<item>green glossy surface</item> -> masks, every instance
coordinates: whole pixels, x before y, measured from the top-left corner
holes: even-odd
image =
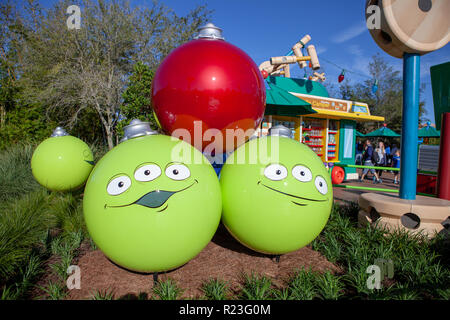
[[[325,97],[329,97],[328,92],[324,85],[317,81],[313,81],[305,79],[297,78],[291,78],[275,76],[269,76],[266,81],[279,87],[289,92],[293,92],[303,94],[307,94],[317,96]]]
[[[93,167],[93,156],[92,152],[87,144],[78,138],[71,136],[64,136],[60,137],[52,137],[45,140],[35,149],[31,161],[31,166],[33,175],[38,182],[43,186],[54,191],[67,191],[76,189],[82,186],[86,181]]]
[[[308,244],[318,235],[325,225],[330,215],[333,199],[332,186],[330,175],[317,155],[306,146],[292,139],[281,137],[266,137],[252,140],[237,149],[227,160],[221,171],[220,181],[222,190],[223,207],[222,220],[224,224],[233,236],[244,245],[256,251],[273,254],[282,254],[296,250]],[[280,180],[273,180],[264,173],[271,173],[272,164],[282,164],[286,169],[286,177]],[[302,182],[294,177],[292,170],[299,165],[309,168],[311,175],[311,180]],[[316,187],[316,179],[326,182],[327,190],[323,195]],[[250,164],[254,159],[257,154],[258,163]]]
[[[206,158],[190,145],[180,140],[162,135],[154,135],[131,139],[120,144],[107,153],[96,165],[86,185],[83,206],[85,220],[89,232],[97,246],[114,262],[128,269],[143,272],[156,272],[169,270],[180,266],[192,259],[208,244],[215,232],[220,221],[221,209],[221,198],[220,187],[216,174]],[[173,165],[177,165],[178,170],[178,180],[174,180]],[[178,148],[183,148],[186,158],[179,158]],[[201,164],[192,164],[194,159],[201,159]],[[119,187],[120,182],[124,183],[123,187]],[[153,179],[147,182],[142,179]]]
[[[313,108],[312,110],[311,104],[297,97],[269,82],[266,82],[266,104],[265,115],[296,116],[308,114],[312,114],[317,113]]]

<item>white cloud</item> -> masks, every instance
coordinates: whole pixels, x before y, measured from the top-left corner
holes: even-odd
[[[367,28],[365,24],[359,24],[351,27],[341,32],[334,36],[334,37],[331,42],[338,43],[342,43],[352,39],[360,35],[367,30]]]
[[[355,44],[351,45],[348,48],[349,53],[354,54],[352,55],[358,56],[358,57],[363,55],[363,51],[359,45]]]
[[[370,76],[368,70],[368,65],[370,61],[370,57],[365,54],[364,55],[363,49],[359,46],[361,45],[353,44],[347,47],[348,52],[353,56],[353,57],[351,65],[349,69],[356,72],[361,73],[367,76]]]
[[[325,53],[328,49],[326,47],[322,46],[316,46],[316,51],[318,55]]]

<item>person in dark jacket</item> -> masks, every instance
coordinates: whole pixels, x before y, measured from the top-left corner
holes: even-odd
[[[374,164],[372,161],[373,154],[374,150],[371,144],[370,140],[366,140],[364,153],[363,154],[363,162],[364,166],[374,166]],[[375,179],[373,183],[380,183],[380,180],[375,170],[376,169],[372,169],[364,168],[363,171],[362,175],[358,181],[362,182],[369,171],[373,174]]]
[[[356,145],[356,149],[355,162],[356,165],[362,165],[362,157],[364,149],[364,147],[363,145],[359,140]]]

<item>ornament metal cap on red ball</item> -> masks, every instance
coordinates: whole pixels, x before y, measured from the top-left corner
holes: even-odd
[[[248,133],[243,140],[239,138],[226,139],[227,129],[248,131],[256,129],[262,120],[264,114],[266,97],[264,80],[256,64],[243,50],[223,40],[221,29],[210,23],[200,29],[197,37],[175,49],[165,58],[156,71],[152,86],[152,105],[161,128],[167,133],[178,137],[207,153],[220,153],[233,150],[249,138]],[[228,134],[232,136],[237,131],[229,131]]]

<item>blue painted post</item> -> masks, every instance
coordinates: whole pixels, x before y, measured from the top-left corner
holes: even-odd
[[[402,115],[403,119],[402,124],[401,151],[400,186],[400,191],[399,195],[401,199],[416,200],[417,168],[418,135],[419,99],[420,73],[420,55],[416,54],[405,53],[403,59],[403,104]]]

